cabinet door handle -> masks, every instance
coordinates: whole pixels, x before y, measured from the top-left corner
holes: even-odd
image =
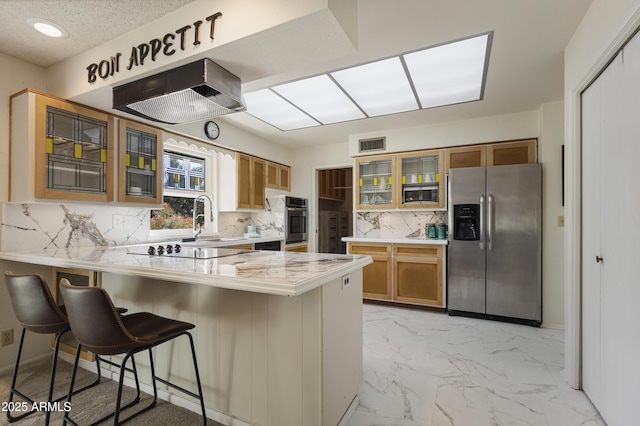
[[[598,263],[603,262],[603,258],[599,256],[596,256],[596,262]]]

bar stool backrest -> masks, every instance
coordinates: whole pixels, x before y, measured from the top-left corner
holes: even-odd
[[[65,303],[71,329],[76,339],[84,348],[99,355],[112,355],[126,352],[133,348],[139,346],[137,339],[129,333],[123,324],[107,292],[100,287],[72,286],[67,279],[63,278],[60,282],[60,290]]]
[[[13,309],[17,320],[25,329],[37,333],[56,333],[68,327],[68,321],[66,316],[57,305],[54,300],[47,284],[43,277],[37,274],[25,275],[14,274],[10,271],[5,271],[5,281]]]

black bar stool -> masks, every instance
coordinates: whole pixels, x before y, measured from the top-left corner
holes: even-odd
[[[23,328],[22,331],[12,378],[8,403],[12,402],[15,394],[32,404],[35,402],[16,388],[16,382],[25,335],[27,330],[34,333],[43,334],[55,334],[55,340],[47,402],[57,402],[67,398],[66,394],[54,400],[53,393],[60,341],[63,335],[71,330],[64,308],[56,304],[46,282],[42,276],[36,274],[30,275],[18,275],[6,270],[5,281],[16,318]],[[12,416],[10,411],[7,411],[7,418],[10,423],[21,419],[38,411],[27,411],[19,416]],[[92,383],[76,391],[76,393],[100,383],[100,365],[97,359],[97,379]],[[50,420],[50,413],[47,409],[45,416],[45,424],[48,425]]]
[[[107,292],[102,287],[84,287],[72,286],[67,279],[60,280],[60,290],[66,307],[71,328],[78,343],[78,351],[76,355],[67,401],[71,403],[80,350],[85,349],[99,355],[112,355],[125,354],[120,366],[120,374],[115,411],[92,424],[97,424],[113,416],[115,425],[122,424],[155,406],[157,402],[157,380],[200,401],[204,426],[207,421],[193,339],[189,330],[195,328],[194,324],[170,319],[145,312],[119,316]],[[189,339],[198,390],[197,394],[176,385],[156,376],[151,348],[186,334]],[[126,363],[130,357],[134,366],[134,354],[145,350],[149,352],[150,366],[154,392],[153,400],[150,404],[120,422],[121,401]],[[70,417],[70,412],[65,412],[64,425],[68,422],[77,425]]]

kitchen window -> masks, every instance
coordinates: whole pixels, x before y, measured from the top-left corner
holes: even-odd
[[[190,156],[178,153],[165,151],[163,161],[164,166],[163,175],[163,187],[167,189],[205,192],[205,184],[206,180],[205,173],[205,159]]]
[[[205,194],[211,196],[213,185],[213,168],[215,163],[211,154],[180,146],[171,146],[170,149],[166,149],[163,154],[163,208],[151,210],[150,231],[152,237],[181,237],[190,236],[193,228],[193,208],[194,200],[199,196]],[[199,219],[198,223],[203,226],[211,225],[209,204],[198,202],[196,215]]]

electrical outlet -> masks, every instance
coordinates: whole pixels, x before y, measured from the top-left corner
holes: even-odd
[[[564,215],[562,215],[557,217],[557,226],[560,227],[564,227]]]
[[[13,333],[13,329],[9,329],[1,332],[0,341],[0,346],[5,346],[13,344],[14,340]]]
[[[342,277],[342,289],[346,289],[350,284],[350,276],[348,275],[346,275]]]

